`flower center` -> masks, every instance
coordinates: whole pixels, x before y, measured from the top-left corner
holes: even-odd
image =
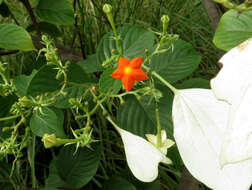
[[[132,71],[133,70],[129,67],[127,67],[124,69],[124,73],[127,75],[129,75]]]

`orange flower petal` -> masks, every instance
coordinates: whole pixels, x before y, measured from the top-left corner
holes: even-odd
[[[123,70],[118,68],[109,76],[112,76],[113,78],[121,80],[123,76]]]
[[[135,69],[139,69],[140,68],[142,63],[143,63],[142,57],[137,57],[130,60],[130,67],[134,68]]]
[[[120,57],[118,61],[118,64],[119,68],[123,68],[129,65],[130,63],[131,62],[127,59],[122,57]]]
[[[131,75],[134,80],[139,81],[147,80],[148,78],[147,74],[141,69],[134,69],[133,71],[132,69]]]
[[[130,75],[124,75],[121,80],[122,80],[123,85],[126,91],[130,91],[131,90],[133,86],[135,81],[134,80]]]

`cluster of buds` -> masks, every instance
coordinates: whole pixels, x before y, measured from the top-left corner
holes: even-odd
[[[29,139],[30,131],[29,127],[26,127],[25,130],[25,134],[24,134],[22,139],[21,142],[18,143],[17,140],[17,136],[13,131],[10,137],[6,139],[1,142],[0,143],[0,160],[1,160],[8,155],[13,154],[11,155],[15,155],[15,157],[21,157],[22,155],[22,154],[21,150],[26,147],[27,147]],[[9,128],[14,128],[12,127],[11,127]]]
[[[72,130],[72,132],[75,138],[73,139],[67,139],[57,138],[55,134],[44,134],[42,141],[44,145],[45,148],[49,148],[56,147],[64,145],[76,144],[76,149],[77,151],[78,147],[86,147],[91,148],[90,144],[93,142],[97,142],[96,141],[92,139],[92,131],[90,127],[86,127],[78,130]]]
[[[15,91],[16,90],[12,79],[10,79],[10,72],[8,66],[8,64],[6,63],[1,63],[0,61],[0,76],[3,82],[3,83],[0,84],[0,95],[3,96],[7,96],[14,93]]]
[[[67,69],[70,63],[71,62],[66,62],[66,63],[64,66],[58,56],[57,48],[55,48],[51,40],[45,35],[43,35],[42,38],[43,43],[46,47],[41,49],[39,53],[40,54],[41,52],[45,53],[45,56],[47,61],[47,65],[52,65],[57,67],[55,68],[59,71],[58,72],[56,76],[56,79],[60,79],[60,78],[63,74],[67,72]]]
[[[45,35],[42,36],[42,40],[43,44],[47,47],[41,49],[39,53],[39,54],[43,52],[44,54],[45,52],[45,55],[47,62],[48,65],[55,65],[56,63],[56,66],[59,59],[58,55],[57,50],[52,43],[52,41]]]

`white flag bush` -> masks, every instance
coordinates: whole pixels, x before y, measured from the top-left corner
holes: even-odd
[[[223,101],[218,101],[211,90],[201,89],[189,89],[187,90],[179,90],[175,95],[173,105],[174,136],[181,156],[185,165],[194,177],[209,187],[215,190],[248,190],[252,181],[252,160],[243,161],[235,164],[231,164],[227,165],[222,168],[219,161],[220,154],[223,141],[228,120],[230,105]]]
[[[234,163],[248,159],[252,158],[252,38],[234,48],[224,55],[220,60],[220,63],[224,66],[219,73],[215,78],[211,80],[211,87],[215,94],[218,99],[227,101],[231,106],[228,125],[221,151],[220,158],[221,164],[224,165],[230,163]]]
[[[150,182],[156,179],[158,175],[158,166],[160,162],[167,164],[171,164],[173,162],[165,156],[162,152],[149,142],[143,138],[133,134],[129,132],[118,127],[116,127],[117,131],[120,133],[124,146],[127,162],[128,165],[134,176],[141,181],[146,182]]]

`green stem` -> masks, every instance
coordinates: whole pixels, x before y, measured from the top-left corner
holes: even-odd
[[[142,65],[143,68],[147,70],[147,71],[151,71],[151,73],[151,75],[155,76],[157,79],[158,79],[166,86],[175,94],[179,93],[178,92],[178,90],[174,87],[162,77],[156,72],[151,70],[150,68],[144,65]]]
[[[92,180],[99,188],[102,188],[102,184],[97,180],[93,177]]]
[[[20,125],[21,126],[24,122],[25,124],[26,119],[22,116],[21,120],[14,126],[14,131],[15,133],[18,129]]]
[[[37,182],[35,172],[35,147],[36,137],[34,134],[32,137],[32,141],[31,146],[28,147],[28,153],[31,170],[32,186],[34,188],[38,187],[37,186]]]
[[[141,88],[134,91],[130,91],[119,94],[114,95],[110,95],[110,97],[116,97],[121,98],[122,97],[130,94],[137,95],[137,93],[143,91],[143,92],[148,90],[151,88],[149,87],[143,87],[145,88]]]
[[[8,80],[7,80],[5,75],[4,74],[0,72],[0,74],[6,86],[7,85],[9,84]]]
[[[102,104],[107,98],[108,97],[104,97],[102,100],[98,101],[94,108],[88,113],[84,115],[79,115],[74,118],[79,119],[89,117],[96,113],[96,111],[99,107],[101,103]],[[90,91],[92,91],[91,89]]]
[[[159,110],[156,104],[155,114],[156,112],[157,127],[157,146],[158,148],[162,146],[162,142],[161,129],[160,119]]]
[[[107,114],[106,119],[110,121],[113,126],[118,127],[113,121],[111,117],[108,113],[108,112],[101,103],[100,105],[99,103],[99,105],[105,114],[106,112]],[[93,90],[90,91],[95,99],[97,99],[96,95],[91,91]]]
[[[146,58],[142,64],[142,66],[150,60],[150,58],[159,53],[158,51],[160,47],[160,44],[158,44],[156,48],[152,54],[146,57]]]
[[[15,116],[10,116],[2,118],[0,118],[0,121],[2,121],[14,119],[20,117],[22,115],[13,115]]]
[[[56,139],[56,143],[57,145],[55,146],[60,146],[64,144],[71,143],[75,143],[80,141],[81,140],[77,138],[75,139],[62,139],[58,138]]]
[[[86,88],[90,87],[90,85],[84,84],[80,84],[73,82],[69,82],[68,80],[67,84],[70,86],[73,86]]]
[[[66,72],[62,69],[63,75],[64,77],[64,81],[62,86],[60,90],[57,94],[54,95],[54,97],[56,97],[63,93],[65,88],[67,84],[67,76]]]
[[[111,12],[106,14],[108,15],[107,16],[110,23],[115,37],[116,43],[117,48],[119,52],[119,55],[122,56],[122,50],[121,45],[119,41],[119,36],[118,36],[114,22],[113,16]]]

